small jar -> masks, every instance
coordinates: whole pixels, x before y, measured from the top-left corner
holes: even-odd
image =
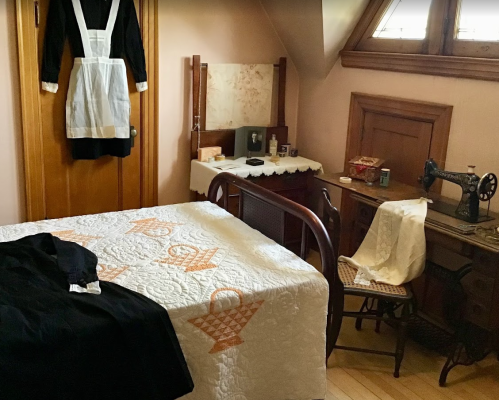
[[[380,186],[384,187],[388,187],[390,174],[390,169],[386,168],[382,168],[381,170],[380,181]]]
[[[225,159],[225,155],[223,154],[219,154],[221,155],[216,155],[215,157],[215,161],[224,161]]]

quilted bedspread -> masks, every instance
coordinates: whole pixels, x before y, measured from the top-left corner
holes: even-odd
[[[243,400],[324,399],[326,390],[325,349],[326,343],[325,333],[328,296],[328,285],[322,275],[301,259],[208,201],[175,205],[50,220],[0,227],[0,241],[9,241],[40,232],[50,232],[62,239],[77,242],[95,253],[99,260],[99,278],[118,284],[147,296],[167,309],[177,334],[195,384],[194,392],[181,398],[185,400]]]

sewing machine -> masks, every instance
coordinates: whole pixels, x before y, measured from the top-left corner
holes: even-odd
[[[468,166],[468,173],[451,172],[438,169],[436,162],[432,158],[425,162],[423,182],[424,189],[427,193],[437,177],[460,185],[462,190],[462,197],[456,209],[443,202],[437,201],[428,206],[435,210],[472,223],[487,221],[493,219],[489,214],[488,209],[486,215],[480,215],[479,208],[479,201],[488,201],[490,206],[490,201],[497,189],[497,178],[495,174],[491,173],[487,173],[481,177],[474,173],[474,166]]]

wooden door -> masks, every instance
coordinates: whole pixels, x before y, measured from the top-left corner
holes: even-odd
[[[148,74],[149,90],[142,94],[137,92],[134,79],[127,66],[128,82],[131,105],[130,123],[138,132],[130,156],[123,158],[105,156],[95,160],[73,160],[71,154],[71,142],[66,138],[65,119],[65,103],[73,60],[68,42],[65,47],[59,80],[59,91],[55,94],[42,91],[38,72],[41,66],[45,27],[50,0],[42,0],[35,2],[28,0],[17,0],[20,68],[21,73],[23,128],[25,153],[27,208],[28,220],[62,217],[137,208],[153,205],[157,203],[157,161],[155,146],[157,132],[155,95],[156,87],[155,83],[156,55],[155,49],[156,31],[155,1],[135,0],[135,4],[142,28]],[[39,18],[30,19],[30,12]],[[39,4],[36,12],[34,2]]]
[[[451,106],[386,97],[352,93],[345,163],[345,172],[349,169],[348,161],[358,155],[375,157],[385,159],[385,168],[390,168],[390,179],[414,186],[420,186],[419,177],[423,175],[424,163],[428,158],[434,158],[440,167],[444,169],[452,108]],[[354,254],[366,233],[374,213],[366,209],[365,205],[359,204],[351,199],[348,192],[344,191],[342,195],[341,211],[342,221],[342,234],[339,253],[349,256]],[[440,192],[441,182],[436,182],[432,190]],[[369,214],[371,218],[365,218]]]

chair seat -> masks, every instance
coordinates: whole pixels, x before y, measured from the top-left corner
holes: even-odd
[[[381,296],[388,296],[392,297],[395,296],[402,301],[412,299],[412,293],[408,286],[404,284],[398,286],[371,281],[369,286],[355,283],[354,281],[357,274],[357,270],[344,261],[338,261],[338,273],[340,278],[344,285],[345,294],[350,294],[362,295],[362,292],[367,292],[371,294],[375,294]]]

